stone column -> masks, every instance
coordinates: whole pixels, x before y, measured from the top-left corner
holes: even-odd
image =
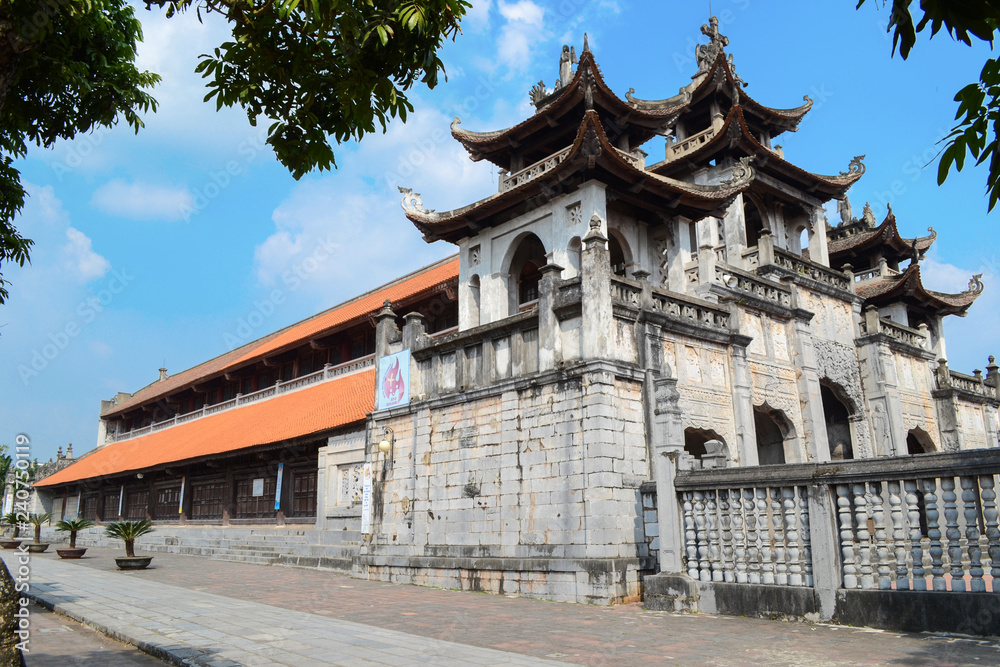
[[[381,357],[391,353],[390,347],[391,343],[399,340],[399,330],[395,323],[396,315],[392,308],[391,300],[386,299],[382,309],[376,316],[376,364]]]
[[[958,407],[954,390],[951,386],[950,377],[950,371],[946,360],[941,358],[935,371],[935,381],[936,389],[931,392],[934,398],[940,434],[940,451],[958,451],[964,448],[964,439],[959,423]]]
[[[562,361],[561,340],[558,319],[553,311],[563,267],[551,262],[541,268],[542,275],[539,284],[538,319],[538,371],[546,371],[554,368]]]
[[[410,394],[411,398],[418,395],[425,395],[429,392],[425,386],[428,382],[420,375],[418,362],[412,357],[412,352],[421,348],[424,344],[427,337],[425,332],[426,324],[424,316],[415,310],[404,315],[404,325],[402,333],[402,349],[411,349],[410,388]]]
[[[584,246],[581,261],[582,313],[581,351],[583,360],[604,358],[612,346],[613,314],[610,289],[611,271],[607,238],[603,230],[604,221],[596,214],[591,217],[589,231],[583,239]]]
[[[753,394],[752,381],[746,354],[746,346],[732,344],[734,414],[736,426],[737,440],[734,447],[741,466],[752,466],[759,465],[759,461],[755,427],[755,420],[753,408]],[[739,322],[738,309],[734,305],[732,319]]]
[[[654,394],[653,448],[654,456],[653,467],[657,493],[657,514],[660,536],[660,571],[664,573],[684,573],[683,560],[684,553],[683,526],[674,481],[677,470],[677,458],[683,452],[684,440],[676,378],[656,377],[653,382]]]
[[[825,212],[822,207],[817,207],[812,210],[810,217],[812,232],[810,236],[809,251],[809,259],[814,262],[821,264],[825,266],[829,266],[828,242],[826,231],[827,223]]]
[[[806,461],[830,461],[830,450],[826,428],[818,366],[809,322],[797,316],[793,321],[794,364],[800,371],[797,384],[803,407],[802,414],[804,433],[800,434],[805,447]],[[791,290],[793,311],[799,310],[799,298],[797,286],[789,279],[783,279],[783,284]]]

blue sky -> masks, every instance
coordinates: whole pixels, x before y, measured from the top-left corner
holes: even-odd
[[[145,34],[139,63],[165,78],[154,92],[161,105],[137,137],[126,128],[98,131],[46,150],[34,149],[19,165],[31,196],[16,226],[36,242],[30,268],[2,267],[13,296],[0,310],[0,441],[10,445],[18,432],[31,437],[34,455],[43,460],[71,441],[77,455],[94,447],[100,401],[155,381],[160,365],[175,373],[451,253],[451,245],[425,243],[401,213],[396,185],[405,184],[422,193],[427,207],[442,210],[466,204],[495,192],[496,172],[486,163],[472,163],[447,131],[453,115],[475,130],[506,128],[533,113],[526,92],[540,79],[552,86],[562,43],[581,47],[585,30],[605,78],[622,98],[630,87],[645,100],[671,96],[695,74],[694,48],[710,12],[707,3],[592,0],[477,1],[461,37],[443,51],[449,79],[434,90],[416,89],[409,121],[336,150],[339,169],[292,180],[239,109],[216,112],[194,70],[198,56],[225,40],[225,24],[186,15],[169,20],[140,8]],[[956,45],[947,35],[921,40],[908,61],[890,57],[891,39],[885,32],[886,12],[870,2],[856,12],[853,0],[828,3],[752,0],[711,3],[749,94],[765,105],[794,108],[808,94],[816,103],[798,131],[780,138],[787,158],[812,172],[837,173],[857,154],[866,154],[867,173],[850,193],[856,214],[870,200],[880,221],[889,201],[904,235],[922,234],[932,225],[940,235],[922,270],[931,289],[963,291],[972,273],[984,273],[986,291],[967,318],[949,318],[946,327],[950,366],[965,373],[985,366],[987,355],[1000,352],[1000,233],[986,212],[985,171],[969,168],[936,186],[936,143],[953,125],[955,91],[976,79],[989,47]],[[652,159],[663,153],[658,138],[646,145]],[[317,248],[332,249],[331,260],[315,261]]]

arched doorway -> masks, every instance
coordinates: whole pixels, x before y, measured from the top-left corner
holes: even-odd
[[[825,423],[831,460],[846,460],[854,458],[853,444],[850,423],[851,412],[846,401],[840,398],[839,386],[823,383],[821,387],[821,395],[823,404]]]
[[[771,465],[782,464],[786,463],[784,443],[791,429],[787,420],[782,412],[770,409],[766,406],[754,407],[754,422],[759,465]]]
[[[626,272],[627,260],[621,243],[615,234],[611,233],[609,236],[609,254],[612,274],[621,277],[626,277]]]
[[[538,298],[539,282],[541,278],[541,268],[547,264],[545,248],[539,238],[533,234],[529,234],[522,238],[512,257],[508,274],[508,280],[510,300],[510,314],[515,314],[521,310],[534,304]]]
[[[759,240],[761,233],[764,228],[763,217],[756,203],[749,198],[745,193],[743,196],[743,210],[745,223],[746,241],[748,247],[753,247],[758,245]]]
[[[927,432],[917,426],[908,432],[906,440],[908,454],[913,455],[932,453],[937,450],[932,440]]]

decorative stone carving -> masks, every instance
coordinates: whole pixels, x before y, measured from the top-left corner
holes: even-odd
[[[469,261],[470,267],[474,267],[479,265],[481,260],[481,246],[478,244],[470,248],[469,255]]]
[[[339,503],[343,505],[351,505],[360,502],[362,493],[363,483],[363,465],[355,465],[348,467],[341,467],[340,470],[341,479]]]
[[[860,390],[861,382],[857,356],[853,348],[848,346],[818,338],[813,338],[818,375],[839,385],[851,400],[855,411],[864,409],[864,400]]]
[[[432,209],[425,209],[422,202],[421,193],[413,193],[412,189],[399,186],[398,189],[403,195],[401,203],[402,207],[407,213],[418,214],[429,214],[435,211]]]
[[[710,18],[709,24],[701,25],[701,32],[709,38],[709,44],[699,45],[696,48],[696,57],[698,65],[698,74],[707,71],[715,61],[718,56],[729,43],[728,38],[720,34],[718,28],[719,23],[718,18],[714,16]]]
[[[601,143],[595,130],[591,127],[585,134],[582,140],[581,147],[581,154],[588,158],[590,168],[592,168],[596,162],[596,158],[600,156],[603,151]]]
[[[863,155],[855,156],[851,161],[847,172],[840,172],[840,176],[859,175],[864,175],[866,168],[863,161],[867,155]],[[848,213],[850,212],[849,203],[848,205]],[[846,195],[844,200],[846,202]]]
[[[557,90],[569,84],[573,77],[572,65],[577,64],[578,60],[575,51],[575,47],[564,45],[560,54],[559,67],[559,72],[560,78],[556,83],[554,89]]]
[[[579,202],[568,207],[568,219],[570,226],[575,227],[579,226],[582,221],[582,206]]]
[[[873,228],[877,226],[876,220],[873,212],[868,202],[866,202],[862,213],[862,218],[867,227]]]
[[[962,294],[974,295],[978,295],[982,293],[984,289],[984,285],[981,281],[982,274],[976,274],[969,280],[968,289]]]
[[[537,105],[548,96],[548,92],[545,87],[544,82],[541,80],[529,90],[529,98],[533,104]]]
[[[849,198],[845,193],[843,198],[838,201],[837,207],[840,218],[840,222],[838,226],[852,223],[852,210]]]

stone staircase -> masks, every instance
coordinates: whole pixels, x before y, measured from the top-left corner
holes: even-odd
[[[356,530],[318,530],[311,526],[267,527],[213,527],[158,524],[155,532],[141,537],[137,542],[137,550],[144,552],[159,552],[206,556],[215,560],[265,565],[284,565],[301,567],[331,569],[350,572],[352,559],[357,552],[361,535]],[[103,528],[99,526],[78,533],[77,546],[122,548],[121,542],[104,535]],[[43,528],[44,538],[56,543],[64,541],[66,535]]]

